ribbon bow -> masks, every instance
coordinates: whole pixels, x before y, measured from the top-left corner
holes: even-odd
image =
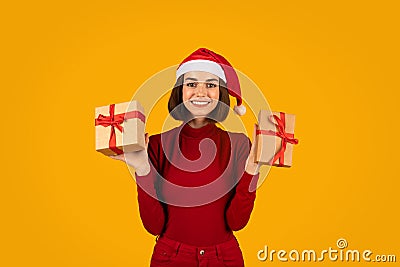
[[[269,163],[269,165],[273,165],[274,162],[278,159],[279,159],[279,163],[277,165],[282,167],[284,162],[284,153],[286,149],[286,144],[289,143],[294,144],[298,144],[298,139],[295,139],[293,133],[287,133],[285,130],[285,113],[281,112],[280,113],[280,118],[275,115],[271,115],[267,118],[277,127],[278,132],[275,132],[271,130],[256,130],[256,135],[260,134],[277,136],[281,138],[282,146],[281,144],[281,149],[277,152],[273,158]]]
[[[102,125],[100,126],[106,127],[111,126],[111,132],[109,142],[109,148],[118,155],[125,153],[120,149],[116,146],[116,140],[115,127],[122,133],[123,132],[123,128],[121,124],[128,119],[137,118],[144,122],[145,122],[145,118],[144,114],[138,111],[130,111],[126,113],[115,114],[115,104],[111,104],[109,107],[109,116],[105,116],[100,113],[95,120],[95,126]]]

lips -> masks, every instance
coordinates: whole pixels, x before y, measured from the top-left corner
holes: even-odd
[[[198,107],[204,107],[211,103],[211,100],[197,99],[195,100],[190,100],[190,102],[193,106]]]
[[[191,101],[192,104],[199,105],[206,105],[210,103],[210,101]]]

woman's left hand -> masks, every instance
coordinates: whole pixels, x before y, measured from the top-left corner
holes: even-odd
[[[255,162],[256,138],[256,132],[257,126],[255,123],[253,133],[253,140],[252,145],[250,150],[249,155],[246,161],[245,171],[250,174],[253,175],[255,175],[259,173],[260,166],[261,165]]]

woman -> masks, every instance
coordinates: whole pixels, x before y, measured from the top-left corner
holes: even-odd
[[[245,110],[241,103],[240,87],[236,72],[225,58],[206,48],[200,48],[187,57],[179,66],[176,73],[177,79],[168,104],[169,112],[175,119],[183,121],[182,125],[166,132],[146,138],[147,150],[111,157],[125,162],[135,168],[138,193],[139,212],[144,226],[150,233],[157,236],[150,266],[185,266],[245,266],[241,250],[233,232],[241,229],[247,224],[254,205],[256,186],[259,174],[259,167],[254,161],[254,149],[248,137],[241,133],[233,133],[222,130],[214,124],[225,120],[229,111],[229,94],[236,97],[238,103],[234,111],[240,115],[244,114]]]

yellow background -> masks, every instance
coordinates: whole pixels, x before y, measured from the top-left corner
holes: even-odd
[[[1,63],[2,120],[1,231],[0,266],[148,266],[155,239],[142,226],[138,212],[135,183],[124,163],[107,158],[94,150],[94,108],[101,105],[129,101],[136,89],[155,73],[179,62],[197,48],[204,46],[224,55],[234,66],[247,75],[261,88],[272,109],[296,114],[295,136],[301,140],[294,150],[293,168],[273,168],[257,193],[256,205],[248,225],[237,233],[248,266],[279,266],[279,261],[258,262],[256,253],[266,245],[272,249],[312,249],[319,251],[336,246],[336,240],[341,237],[348,241],[349,249],[370,249],[375,254],[395,254],[400,262],[399,177],[398,171],[399,151],[399,26],[397,1],[377,1],[204,1],[117,1],[15,1],[1,4]],[[346,262],[332,262],[326,259],[324,266],[348,266]],[[315,266],[323,263],[289,263],[294,266]],[[368,265],[393,266],[397,264],[375,264]]]

